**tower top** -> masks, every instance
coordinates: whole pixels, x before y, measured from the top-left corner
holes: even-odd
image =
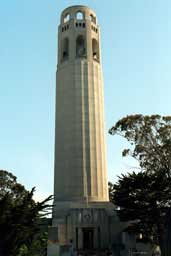
[[[70,20],[74,19],[81,20],[90,20],[96,24],[97,23],[96,14],[92,9],[86,6],[80,5],[74,5],[76,6],[71,6],[63,10],[63,11],[61,15],[61,24],[63,24],[69,21]]]

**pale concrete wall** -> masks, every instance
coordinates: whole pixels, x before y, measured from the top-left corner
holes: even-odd
[[[80,6],[65,9],[61,18],[61,23],[59,27],[58,52],[57,84],[56,93],[56,121],[55,144],[55,175],[54,192],[56,201],[84,201],[88,195],[88,201],[108,201],[107,171],[106,170],[106,149],[104,132],[105,128],[104,121],[104,110],[103,81],[101,63],[101,57],[99,62],[93,59],[92,46],[92,38],[96,39],[99,43],[99,56],[100,54],[100,33],[98,25],[90,20],[90,15],[96,16],[92,10],[86,7]],[[86,56],[80,58],[76,57],[76,37],[82,34],[86,40],[85,46],[86,50]],[[62,45],[65,38],[69,38],[69,56],[67,60],[63,61],[62,51],[63,47]],[[75,17],[78,10],[84,12],[84,20],[77,21]],[[64,24],[63,19],[68,12],[71,16],[71,20]],[[85,27],[76,27],[76,22],[85,23]],[[69,28],[64,31],[63,30],[68,24]]]
[[[60,253],[60,245],[56,244],[48,244],[47,249],[47,255],[50,256],[61,256]]]

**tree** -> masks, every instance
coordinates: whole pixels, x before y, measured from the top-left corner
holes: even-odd
[[[132,147],[131,149],[126,149],[122,152],[123,156],[130,155],[135,158],[139,162],[141,169],[151,173],[157,172],[164,171],[165,175],[169,177],[171,174],[171,116],[166,116],[162,117],[159,115],[146,116],[140,115],[130,115],[118,121],[108,132],[113,135],[117,134],[127,139],[131,143]]]
[[[51,206],[49,202],[52,198],[51,196],[41,202],[35,202],[33,199],[35,188],[30,191],[26,190],[23,185],[19,184],[16,177],[11,173],[1,170],[0,173],[0,255],[7,256],[13,256],[18,254],[22,246],[25,245],[29,248],[32,244],[36,233],[38,233],[39,229],[38,220],[42,217],[46,215]]]
[[[48,236],[47,232],[41,232],[43,233],[38,233],[34,239],[32,243],[29,247],[24,244],[20,247],[19,252],[17,255],[18,256],[46,256],[47,254],[47,242]]]
[[[166,248],[171,241],[168,240],[167,231],[170,226],[166,225],[170,211],[171,203],[171,117],[169,116],[162,117],[158,115],[147,116],[139,115],[132,115],[121,119],[109,130],[110,134],[118,134],[127,139],[131,143],[131,147],[129,149],[125,149],[122,153],[123,156],[130,155],[139,161],[140,171],[137,175],[134,171],[132,174],[122,175],[117,184],[113,186],[112,195],[112,201],[117,205],[121,207],[120,213],[120,217],[125,220],[135,219],[139,220],[139,224],[137,225],[146,236],[151,237],[159,243],[163,256],[171,254]]]
[[[136,174],[135,172],[120,176],[117,184],[113,185],[113,190],[111,190],[111,199],[114,204],[120,207],[119,214],[121,221],[128,221],[137,220],[137,224],[134,224],[134,227],[137,232],[143,234],[144,239],[160,245],[163,250],[164,236],[165,217],[167,213],[171,206],[171,178],[166,178],[162,173],[152,174],[143,171]]]

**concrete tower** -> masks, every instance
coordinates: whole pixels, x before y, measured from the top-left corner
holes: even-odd
[[[87,7],[79,6],[75,6],[65,9],[61,16],[61,22],[58,33],[58,57],[56,99],[56,115],[55,168],[55,181],[54,192],[56,201],[83,201],[88,200],[89,202],[108,201],[108,197],[106,165],[106,154],[104,134],[104,111],[103,88],[103,83],[100,48],[100,32],[95,13]]]
[[[55,166],[54,189],[54,202],[52,231],[53,241],[58,241],[60,245],[67,245],[72,238],[74,247],[77,250],[97,249],[108,248],[110,244],[110,233],[109,228],[110,216],[113,209],[109,202],[107,181],[106,158],[106,151],[104,131],[104,109],[103,82],[100,45],[100,31],[94,11],[84,6],[73,6],[66,9],[62,12],[58,33],[58,62],[56,79],[57,83],[56,90],[56,120],[55,143]],[[58,238],[54,239],[55,235]]]

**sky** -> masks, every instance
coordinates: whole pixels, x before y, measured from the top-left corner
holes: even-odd
[[[1,0],[0,7],[0,169],[11,171],[28,190],[36,186],[36,199],[40,200],[53,193],[54,140],[55,116],[55,76],[57,61],[57,31],[60,19],[60,13],[67,7],[73,5],[85,5],[90,7],[96,12],[101,30],[101,40],[104,82],[106,131],[108,179],[115,182],[120,174],[128,171],[137,164],[128,158],[122,158],[121,154],[123,149],[129,145],[117,136],[108,135],[109,128],[125,115],[140,113],[149,115],[154,114],[171,115],[171,72],[171,0],[122,0],[118,1],[112,0],[84,0],[80,1],[58,0],[14,0]]]

